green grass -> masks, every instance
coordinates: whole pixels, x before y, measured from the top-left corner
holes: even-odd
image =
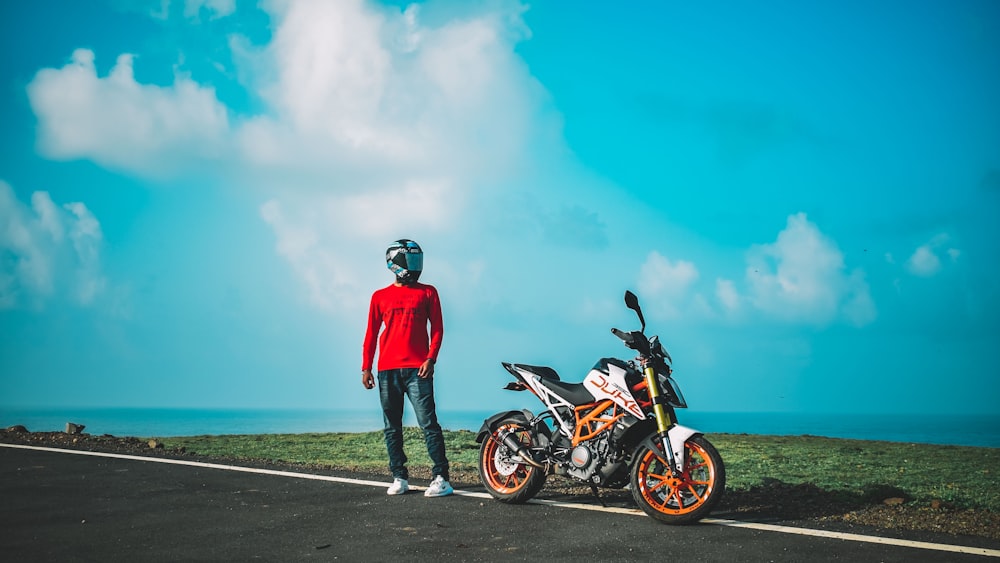
[[[918,503],[927,503],[936,499],[964,508],[977,508],[1000,513],[1000,449],[839,439],[808,436],[761,436],[716,434],[708,437],[719,450],[725,461],[729,486],[735,489],[744,489],[763,483],[765,479],[776,479],[789,484],[811,483],[824,490],[862,498],[868,501],[879,502],[896,489]]]
[[[970,508],[1000,512],[1000,449],[838,439],[807,436],[794,437],[722,434],[709,434],[708,438],[719,450],[726,464],[728,489],[744,490],[776,480],[789,485],[812,484],[826,491],[873,502],[902,493],[918,504],[939,500],[961,508]],[[328,466],[351,470],[386,471],[386,456],[382,432],[365,433],[293,434],[176,437],[162,440],[166,447],[184,447],[188,452],[210,456]],[[475,471],[479,451],[474,433],[467,431],[445,431],[447,452],[453,471]],[[405,428],[404,435],[410,469],[431,468],[419,428]]]
[[[265,460],[335,467],[354,470],[386,470],[387,456],[381,431],[363,433],[323,433],[204,436],[162,438],[166,448],[184,447],[187,451],[201,455],[226,457],[253,460]],[[475,470],[478,456],[479,445],[475,442],[475,435],[470,431],[446,431],[445,436],[447,454],[451,467],[457,470]],[[427,456],[421,431],[417,428],[406,427],[404,431],[405,449],[410,460],[408,464],[411,468],[430,468],[432,464]]]

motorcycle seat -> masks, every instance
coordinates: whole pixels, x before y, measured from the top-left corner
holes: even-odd
[[[561,381],[556,371],[550,367],[521,364],[512,364],[516,368],[537,375],[543,379],[546,386],[550,388],[569,403],[575,405],[580,405],[587,404],[595,400],[594,396],[588,391],[582,383],[567,383]]]
[[[541,366],[535,366],[523,364],[514,364],[514,367],[537,375],[547,380],[555,380],[559,382],[560,378],[555,370],[549,367]]]
[[[592,393],[585,387],[583,383],[569,383],[553,380],[545,380],[545,385],[554,391],[561,397],[574,406],[584,405],[596,401]]]

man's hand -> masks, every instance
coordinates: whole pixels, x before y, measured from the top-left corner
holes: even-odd
[[[367,389],[373,389],[375,386],[375,380],[372,372],[369,368],[369,370],[362,370],[362,382],[363,386]]]
[[[431,359],[427,359],[420,367],[418,370],[418,377],[423,378],[428,378],[432,376],[434,372],[434,366],[435,362]]]

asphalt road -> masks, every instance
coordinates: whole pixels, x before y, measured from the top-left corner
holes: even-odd
[[[999,543],[963,537],[993,551],[995,557],[827,537],[820,537],[715,524],[669,527],[630,512],[609,513],[542,504],[510,506],[471,494],[426,499],[418,490],[397,498],[385,495],[386,483],[366,481],[344,482],[232,471],[216,468],[5,447],[0,447],[0,559],[7,561],[289,561],[305,559],[328,561],[559,561],[563,560],[616,561],[933,561],[950,562],[999,560]],[[876,534],[875,530],[854,528],[852,534]],[[580,503],[596,505],[592,498],[579,498]],[[344,479],[351,475],[315,472]]]

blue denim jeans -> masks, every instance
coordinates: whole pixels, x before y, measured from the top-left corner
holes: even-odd
[[[433,391],[433,378],[419,378],[417,367],[378,371],[379,390],[384,422],[384,434],[389,460],[389,468],[394,478],[408,479],[407,458],[405,454],[402,423],[404,402],[404,396],[408,397],[414,411],[418,424],[423,431],[427,452],[433,464],[432,474],[441,476],[447,480],[449,465],[446,457],[443,433],[437,419]]]

